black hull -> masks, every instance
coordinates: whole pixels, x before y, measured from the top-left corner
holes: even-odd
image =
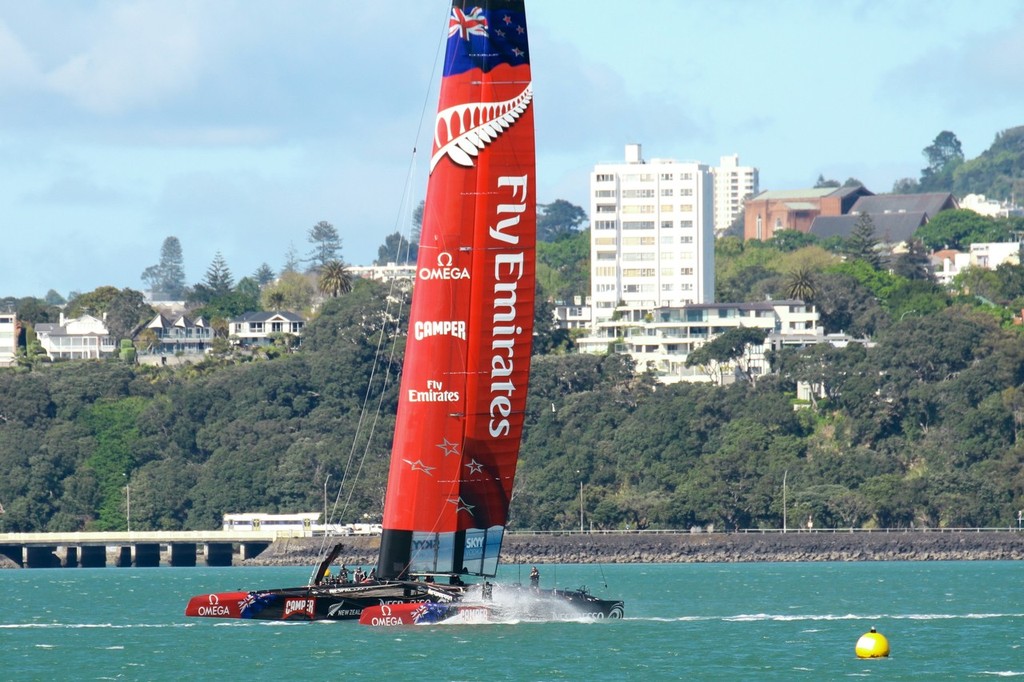
[[[451,603],[461,598],[464,588],[452,586],[437,586],[427,583],[388,581],[378,581],[369,583],[284,588],[244,592],[229,592],[198,595],[189,600],[185,615],[192,617],[229,618],[260,620],[310,621],[317,620],[357,620],[365,607],[386,604],[434,602]]]
[[[196,617],[291,621],[358,620],[365,608],[387,605],[433,603],[445,606],[444,612],[451,615],[479,607],[479,594],[461,586],[451,586],[420,582],[379,581],[370,583],[286,588],[247,592],[210,593],[193,597],[186,608],[186,616]],[[501,588],[505,595],[520,596],[524,605],[517,612],[520,617],[531,620],[556,620],[573,617],[601,619],[621,619],[624,613],[623,601],[598,599],[585,590],[539,590],[514,586]],[[494,610],[500,612],[504,607],[496,606]]]

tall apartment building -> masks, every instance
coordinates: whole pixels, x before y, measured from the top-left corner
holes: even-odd
[[[0,313],[0,367],[6,367],[15,366],[18,346],[19,325],[16,313],[12,312]]]
[[[658,307],[710,302],[714,300],[714,266],[713,177],[708,165],[663,159],[643,160],[640,144],[628,144],[625,149],[625,162],[597,164],[591,174],[591,297],[594,323],[610,319],[619,308],[639,315]]]
[[[719,166],[711,169],[714,177],[714,230],[717,237],[726,231],[743,209],[745,199],[756,195],[759,191],[759,178],[757,169],[750,166],[739,166],[739,154],[721,157]]]

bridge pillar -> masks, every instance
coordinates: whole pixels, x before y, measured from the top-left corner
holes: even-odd
[[[267,542],[248,542],[240,544],[240,558],[243,560],[251,559],[257,556],[261,553],[271,544]]]
[[[114,566],[121,567],[130,567],[132,564],[132,550],[131,546],[122,546],[118,548]]]
[[[160,545],[157,543],[137,543],[135,546],[135,567],[158,567],[160,564]]]
[[[23,565],[24,549],[22,545],[0,545],[0,554],[6,557],[19,566],[19,567]]]
[[[207,566],[218,566],[220,567],[232,565],[232,543],[221,543],[209,542],[206,546],[206,562]]]
[[[197,549],[197,543],[170,543],[170,566],[192,567],[196,567]]]
[[[87,545],[80,548],[81,554],[80,559],[80,563],[83,568],[102,568],[106,566],[106,546],[91,546]]]
[[[65,555],[63,563],[63,567],[70,568],[74,568],[78,566],[78,546],[65,546]]]
[[[26,568],[53,568],[60,567],[60,561],[56,554],[56,546],[47,547],[29,546],[26,549],[26,560],[24,564]]]

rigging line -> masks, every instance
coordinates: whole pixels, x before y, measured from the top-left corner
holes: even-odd
[[[371,429],[351,487],[341,513],[346,513],[354,493],[354,489],[370,446],[383,401],[394,360],[395,350],[399,333],[404,303],[400,302],[398,313],[395,317],[395,330],[385,372],[385,376],[374,417],[371,423]],[[450,8],[445,1],[442,25],[431,71],[432,76],[424,93],[419,120],[414,139],[417,144],[423,132],[424,123],[428,116],[430,108],[433,74],[437,74],[447,42],[447,32]],[[353,461],[359,430],[363,422],[369,397],[369,385],[357,429],[357,431],[335,500],[335,509],[340,502],[343,488]],[[411,155],[403,197],[396,223],[396,228],[402,224],[401,216],[403,207],[409,206],[410,187],[416,166],[417,148],[414,143]],[[374,362],[374,372],[376,371],[386,325],[382,325],[381,335],[379,339]],[[392,278],[385,312],[389,311],[397,281]],[[407,257],[409,252],[409,240],[405,239]],[[406,230],[410,229],[411,221],[406,223]],[[403,230],[395,229],[401,236]]]
[[[384,309],[381,313],[382,322],[374,354],[374,358],[348,458],[342,472],[341,479],[330,516],[334,517],[353,466],[353,462],[364,424],[367,419],[374,383],[381,364],[382,351],[389,328],[388,320],[393,317],[395,321],[392,345],[397,342],[398,326],[402,318],[402,305],[400,295],[397,315],[391,316],[392,302],[396,299],[394,295],[397,285],[397,278],[391,278]],[[369,449],[390,376],[392,360],[390,356],[384,371],[383,381],[363,452],[348,490],[348,495],[338,517],[343,517],[347,511]],[[401,223],[402,207],[407,206],[411,181],[415,168],[415,149],[407,175],[406,184],[396,225]],[[321,554],[327,543],[326,532],[321,545]],[[392,346],[391,356],[393,357],[394,351]]]

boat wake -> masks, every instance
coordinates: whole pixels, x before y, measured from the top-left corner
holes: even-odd
[[[659,622],[696,622],[707,621],[730,622],[769,622],[832,621],[861,620],[971,620],[994,619],[1015,619],[1024,618],[1024,614],[1017,613],[923,614],[882,614],[745,614],[714,616],[645,617],[630,617],[625,620]]]

